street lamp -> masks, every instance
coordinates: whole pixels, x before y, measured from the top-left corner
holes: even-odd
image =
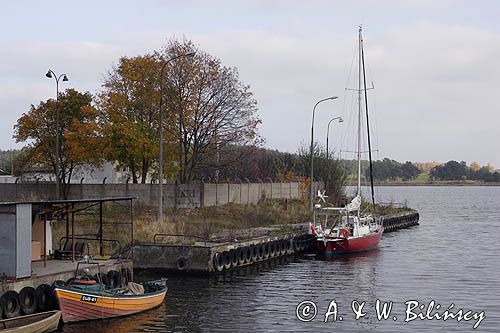
[[[165,61],[161,68],[160,75],[160,93],[159,116],[159,178],[159,205],[158,218],[161,223],[163,216],[163,112],[162,108],[163,102],[163,72],[166,66],[171,62],[181,57],[193,57],[196,52],[189,52],[189,53],[178,55],[169,59],[170,60]]]
[[[315,110],[318,105],[319,104],[325,101],[329,100],[333,100],[339,98],[336,96],[331,96],[333,97],[328,97],[318,101],[315,105],[313,109],[312,120],[311,131],[311,135],[310,156],[310,176],[311,182],[309,194],[310,204],[310,210],[313,210],[313,181],[314,177],[313,170],[313,152],[314,128]]]
[[[56,199],[60,199],[60,177],[59,179],[60,169],[59,163],[60,155],[60,118],[58,106],[59,85],[59,81],[62,77],[62,81],[65,82],[69,81],[66,74],[62,74],[58,76],[55,72],[49,69],[45,76],[48,78],[54,78],[56,82],[56,145],[55,149],[56,155],[55,153],[56,188]]]
[[[328,123],[327,129],[326,146],[326,154],[328,160],[329,158],[329,130],[331,122],[338,119],[338,122],[341,123],[343,122],[343,119],[340,117],[334,117],[336,118],[332,118]]]

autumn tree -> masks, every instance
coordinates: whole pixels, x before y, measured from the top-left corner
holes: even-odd
[[[234,68],[223,66],[220,60],[197,48],[192,42],[172,40],[158,55],[164,61],[180,55],[196,51],[195,57],[181,57],[167,67],[165,74],[165,108],[168,114],[168,129],[175,138],[178,146],[179,180],[184,183],[189,183],[202,168],[207,167],[210,163],[210,156],[232,145],[244,145],[255,144],[259,142],[257,127],[261,122],[256,115],[256,102],[248,85],[243,84],[239,79],[238,71]]]
[[[160,59],[154,55],[147,54],[143,56],[120,58],[118,64],[109,71],[102,86],[102,91],[98,94],[97,103],[101,115],[102,129],[102,134],[109,139],[109,143],[104,152],[108,160],[118,163],[118,168],[127,168],[131,175],[133,183],[145,183],[155,164],[158,154],[158,116]]]
[[[27,142],[18,159],[24,162],[24,168],[37,167],[52,170],[62,185],[62,194],[66,199],[68,192],[68,186],[74,169],[78,166],[90,163],[99,166],[102,157],[99,152],[102,141],[95,126],[97,113],[91,105],[92,97],[90,93],[82,93],[72,89],[67,89],[64,93],[60,93],[57,108],[60,115],[59,131],[61,140],[59,154],[55,152],[56,128],[56,101],[52,99],[40,102],[38,106],[32,105],[30,111],[21,116],[14,127],[14,137],[17,142]],[[56,159],[59,159],[59,173],[56,172]]]

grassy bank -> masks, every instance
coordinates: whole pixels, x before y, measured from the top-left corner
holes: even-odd
[[[284,200],[267,200],[255,205],[230,204],[192,209],[167,209],[163,222],[158,221],[154,214],[143,214],[135,218],[134,225],[134,238],[137,243],[152,243],[154,234],[161,233],[194,235],[208,240],[212,239],[222,232],[252,228],[301,223],[309,222],[312,216],[305,202],[298,200],[289,200],[286,211],[284,205]],[[177,237],[171,237],[170,241],[179,241]]]

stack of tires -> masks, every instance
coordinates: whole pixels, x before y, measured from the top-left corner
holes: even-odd
[[[45,284],[43,284],[35,288],[28,286],[23,288],[19,293],[15,291],[8,291],[2,294],[0,298],[0,318],[13,318],[22,315],[27,315],[51,310],[57,307],[57,303],[54,296],[52,286]]]
[[[275,240],[269,242],[253,244],[248,246],[244,246],[226,251],[218,252],[214,254],[212,262],[214,272],[220,272],[231,269],[236,267],[240,267],[272,258],[283,256],[294,252],[292,240],[285,238],[281,239]]]

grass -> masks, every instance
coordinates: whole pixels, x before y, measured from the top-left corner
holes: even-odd
[[[311,216],[306,203],[299,200],[288,200],[288,210],[284,210],[284,200],[271,200],[267,199],[259,204],[251,205],[230,204],[192,209],[170,209],[166,211],[165,216],[162,222],[151,216],[139,217],[135,219],[134,226],[135,242],[140,243],[152,243],[154,234],[161,233],[194,235],[209,240],[222,232],[252,228],[301,223],[309,221]],[[176,237],[167,237],[168,242],[177,242],[183,240]],[[187,239],[183,241],[193,242],[197,239]]]

